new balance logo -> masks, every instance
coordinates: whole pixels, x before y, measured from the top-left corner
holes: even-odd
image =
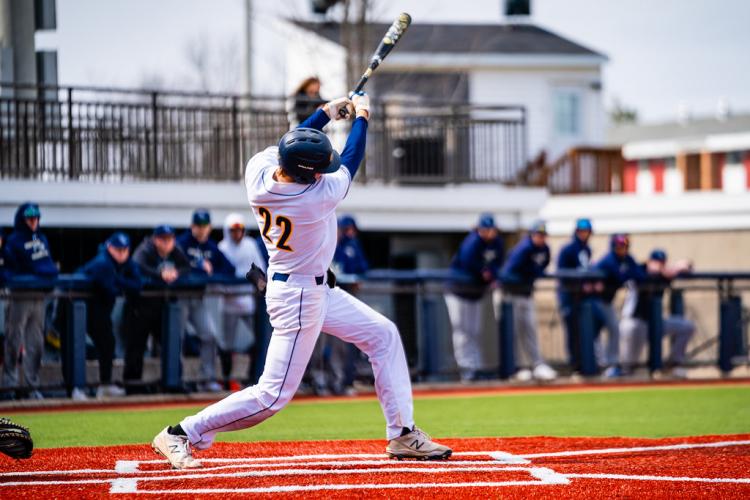
[[[415,449],[418,450],[424,445],[424,442],[421,442],[421,443],[417,440],[415,439],[409,446]]]
[[[179,447],[178,445],[170,445],[169,448],[172,453],[176,453],[178,451]]]

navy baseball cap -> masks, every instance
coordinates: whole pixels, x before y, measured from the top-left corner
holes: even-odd
[[[546,223],[546,222],[542,220],[538,220],[534,222],[533,222],[529,230],[530,233],[547,234]]]
[[[344,227],[348,227],[350,226],[355,228],[356,230],[357,226],[356,221],[353,216],[347,214],[340,217],[338,221],[338,226],[342,228]]]
[[[34,203],[29,203],[27,207],[24,209],[23,216],[25,218],[39,218],[41,214],[40,210],[38,205]]]
[[[579,218],[576,222],[576,231],[592,231],[593,229],[592,224],[590,219],[586,218]]]
[[[496,227],[495,223],[494,218],[490,213],[484,213],[480,215],[478,223],[478,228],[492,228]]]
[[[192,224],[197,225],[207,225],[211,223],[211,219],[210,214],[207,209],[196,209],[193,214],[192,219]]]
[[[108,238],[106,243],[111,246],[117,248],[122,249],[130,247],[130,239],[126,233],[120,232],[116,232]]]
[[[651,252],[650,256],[650,260],[653,260],[658,261],[663,263],[667,261],[667,255],[665,251],[661,249],[655,249]]]
[[[175,231],[173,227],[167,224],[163,224],[155,227],[153,234],[155,236],[175,236]]]

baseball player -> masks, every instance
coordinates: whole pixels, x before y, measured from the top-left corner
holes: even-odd
[[[153,439],[152,446],[155,452],[164,456],[176,469],[199,468],[201,463],[193,458],[191,448],[208,449],[218,433],[253,427],[279,411],[293,398],[321,330],[354,344],[368,355],[374,371],[376,391],[386,420],[387,454],[394,458],[446,459],[453,453],[450,449],[432,441],[430,437],[414,425],[410,377],[402,344],[396,324],[334,285],[328,269],[334,254],[337,238],[336,208],[347,194],[364,154],[369,115],[369,98],[363,93],[351,99],[342,98],[329,102],[281,139],[277,147],[270,147],[251,158],[246,167],[245,180],[248,198],[270,257],[266,298],[268,314],[274,330],[268,348],[264,371],[258,384],[237,392],[172,426],[168,426]],[[334,149],[322,129],[343,108],[357,114],[341,157]]]
[[[624,374],[631,374],[640,357],[641,352],[648,339],[648,322],[650,315],[650,300],[655,297],[661,300],[665,290],[669,288],[673,279],[680,274],[692,272],[692,264],[688,261],[682,260],[668,267],[666,251],[659,249],[654,249],[645,263],[639,266],[645,275],[644,282],[639,285],[633,281],[627,282],[627,293],[623,307],[621,320],[619,326],[621,336],[620,343],[622,367]],[[695,331],[695,323],[685,317],[671,315],[663,319],[663,335],[671,339],[671,350],[666,364],[675,378],[687,378],[687,372],[683,365],[686,355],[686,348]]]

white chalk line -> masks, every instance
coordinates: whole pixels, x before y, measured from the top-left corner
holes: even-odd
[[[640,475],[607,474],[605,473],[567,473],[569,474],[561,474],[567,478],[603,479],[613,479],[626,480],[649,481],[682,482],[728,483],[750,484],[750,478],[708,478],[686,477],[662,476]]]
[[[223,478],[295,476],[338,475],[410,473],[417,474],[433,474],[463,472],[486,472],[529,471],[535,467],[520,467],[498,465],[482,467],[473,466],[469,467],[441,467],[421,468],[408,467],[345,469],[281,469],[261,471],[245,471],[229,473],[213,473],[205,474],[193,472],[181,475],[159,476],[143,476],[123,478],[109,478],[74,480],[29,481],[2,482],[0,486],[11,486],[57,484],[82,484],[112,482],[122,479],[140,482],[163,481],[194,479]]]
[[[624,448],[610,448],[600,449],[578,450],[516,455],[525,459],[551,457],[561,457],[585,455],[632,453],[656,451],[672,451],[705,448],[714,448],[738,446],[750,446],[750,440],[742,441],[726,441],[707,443],[690,443],[671,445],[664,445]]]
[[[239,463],[220,466],[199,468],[203,472],[232,469],[258,469],[293,466],[298,467],[319,467],[324,466],[341,468],[345,467],[363,465],[381,465],[386,468],[406,465],[419,468],[433,467],[436,463],[428,461],[418,461],[408,462],[383,459],[379,460],[357,460],[337,461],[295,462],[261,463],[247,464]],[[93,474],[119,474],[123,475],[146,474],[172,474],[177,475],[194,472],[196,469],[158,469],[146,470],[132,469],[130,463],[122,467],[119,460],[114,469],[90,469],[68,470],[32,471],[7,472],[0,473],[0,477],[7,476],[68,475]],[[530,463],[529,461],[517,462],[506,462],[494,460],[461,460],[459,461],[441,461],[440,465],[455,467],[471,465],[489,465]]]

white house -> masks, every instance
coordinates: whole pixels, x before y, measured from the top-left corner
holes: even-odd
[[[371,79],[367,91],[381,99],[396,96],[419,100],[434,100],[485,105],[521,105],[527,112],[527,157],[531,158],[544,149],[553,158],[572,146],[597,145],[603,142],[606,122],[602,98],[602,66],[608,59],[602,54],[528,22],[498,22],[485,24],[413,24]],[[331,96],[345,93],[344,49],[339,43],[341,35],[339,24],[283,21],[280,28],[284,33],[287,90],[291,91],[305,76],[318,75],[323,82],[323,93]],[[385,23],[368,25],[366,46],[374,48],[388,27]]]

